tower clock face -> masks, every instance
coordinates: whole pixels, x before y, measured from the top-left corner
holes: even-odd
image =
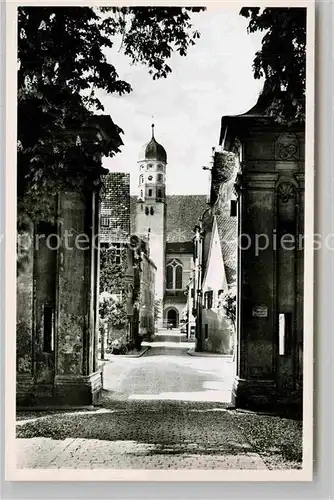
[[[149,177],[148,175],[148,180],[151,181],[153,180],[153,176],[151,174]]]

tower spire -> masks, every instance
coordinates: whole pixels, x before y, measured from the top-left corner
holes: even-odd
[[[154,118],[152,115],[152,126],[151,124],[152,132],[152,138],[154,138],[154,126],[155,128],[154,122]]]

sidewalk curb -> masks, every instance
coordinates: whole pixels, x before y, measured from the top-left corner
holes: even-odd
[[[136,355],[137,354],[131,355],[124,355],[124,358],[138,358],[144,355],[147,351],[151,349],[151,346],[146,346]]]
[[[112,358],[103,360],[103,363],[104,365],[108,363],[113,362],[113,360],[117,358],[119,359],[134,358],[138,358],[142,356],[150,349],[151,349],[151,346],[145,346],[142,350],[137,353],[139,354],[133,354],[129,355],[127,354],[124,355],[120,354],[110,354],[111,357]]]
[[[206,357],[211,358],[209,357],[218,358],[222,358],[227,360],[233,362],[233,355],[220,354],[205,352],[197,352],[192,349],[189,349],[187,352],[188,355],[198,357]]]
[[[36,412],[50,412],[67,411],[71,412],[80,411],[91,411],[94,412],[98,408],[94,405],[70,406],[72,405],[48,405],[46,406],[26,406],[28,407],[21,406],[17,407],[16,411],[17,413],[26,412],[32,413]]]

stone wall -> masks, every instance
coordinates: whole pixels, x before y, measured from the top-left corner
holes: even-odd
[[[24,399],[30,393],[33,386],[33,334],[34,328],[33,315],[34,293],[34,277],[33,273],[34,263],[34,228],[32,222],[28,220],[24,227],[20,228],[18,232],[17,278],[17,303],[16,312],[17,316],[16,335],[16,358],[17,380],[17,398]]]
[[[99,212],[98,199],[95,193],[66,192],[58,195],[55,210],[55,224],[41,223],[34,228],[32,223],[25,232],[34,240],[30,248],[25,250],[23,262],[18,268],[17,287],[17,405],[37,405],[90,404],[98,400],[101,392],[101,376],[97,365],[98,295],[98,232]]]
[[[208,352],[229,355],[233,355],[233,350],[234,330],[233,326],[225,316],[223,311],[217,307],[212,309],[203,309],[202,314],[202,336],[203,334],[202,349],[204,352]]]

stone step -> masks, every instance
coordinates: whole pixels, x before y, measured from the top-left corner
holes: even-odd
[[[163,329],[165,330],[160,330],[155,334],[155,338],[154,340],[158,342],[173,342],[178,343],[183,342],[187,342],[188,339],[186,334],[180,332],[180,330],[174,330],[176,331],[171,330]]]

